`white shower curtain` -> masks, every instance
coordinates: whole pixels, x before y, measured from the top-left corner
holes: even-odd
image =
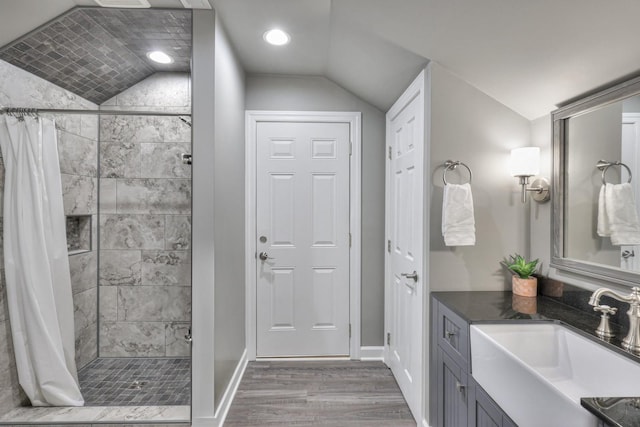
[[[82,406],[84,402],[78,385],[75,355],[73,307],[66,239],[65,224],[55,126],[52,120],[30,117],[21,120],[10,116],[0,116],[0,145],[5,166],[4,201],[4,255],[7,297],[19,382],[34,406]]]

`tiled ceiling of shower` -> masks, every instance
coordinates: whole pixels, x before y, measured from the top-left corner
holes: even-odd
[[[100,104],[158,71],[173,71],[188,72],[190,68],[191,46],[191,11],[176,9],[145,9],[141,10],[94,8],[75,8],[50,22],[0,49],[0,59],[12,64],[47,80],[95,103]],[[164,65],[155,63],[146,57],[146,53],[153,50],[161,50],[173,57],[174,63]]]

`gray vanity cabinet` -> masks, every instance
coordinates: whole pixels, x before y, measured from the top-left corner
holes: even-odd
[[[510,419],[481,387],[477,384],[473,378],[469,375],[469,380],[470,384],[469,389],[469,426],[484,427],[517,427],[515,423]]]
[[[468,401],[467,374],[466,370],[462,368],[449,356],[443,351],[438,351],[437,356],[438,374],[437,372],[438,391],[437,396],[439,416],[436,426],[447,427],[453,427],[468,426]]]
[[[432,407],[435,414],[435,426],[440,427],[517,427],[482,388],[475,382],[471,375],[469,328],[469,323],[437,300],[433,299],[431,304],[432,314],[431,336],[432,354],[432,367],[437,373],[431,376]]]

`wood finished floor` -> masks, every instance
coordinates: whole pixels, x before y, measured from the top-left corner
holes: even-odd
[[[228,414],[224,426],[297,426],[348,427],[355,426],[387,427],[417,426],[390,370],[381,362],[335,361],[259,361],[249,363]]]

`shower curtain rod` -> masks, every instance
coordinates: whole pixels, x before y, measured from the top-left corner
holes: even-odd
[[[69,109],[50,109],[28,108],[2,107],[4,108],[0,108],[0,114],[34,114],[43,113],[76,114],[118,115],[129,115],[152,116],[173,116],[177,117],[182,116],[186,116],[190,117],[192,113],[151,112],[153,111],[130,111],[108,110],[91,110]]]

